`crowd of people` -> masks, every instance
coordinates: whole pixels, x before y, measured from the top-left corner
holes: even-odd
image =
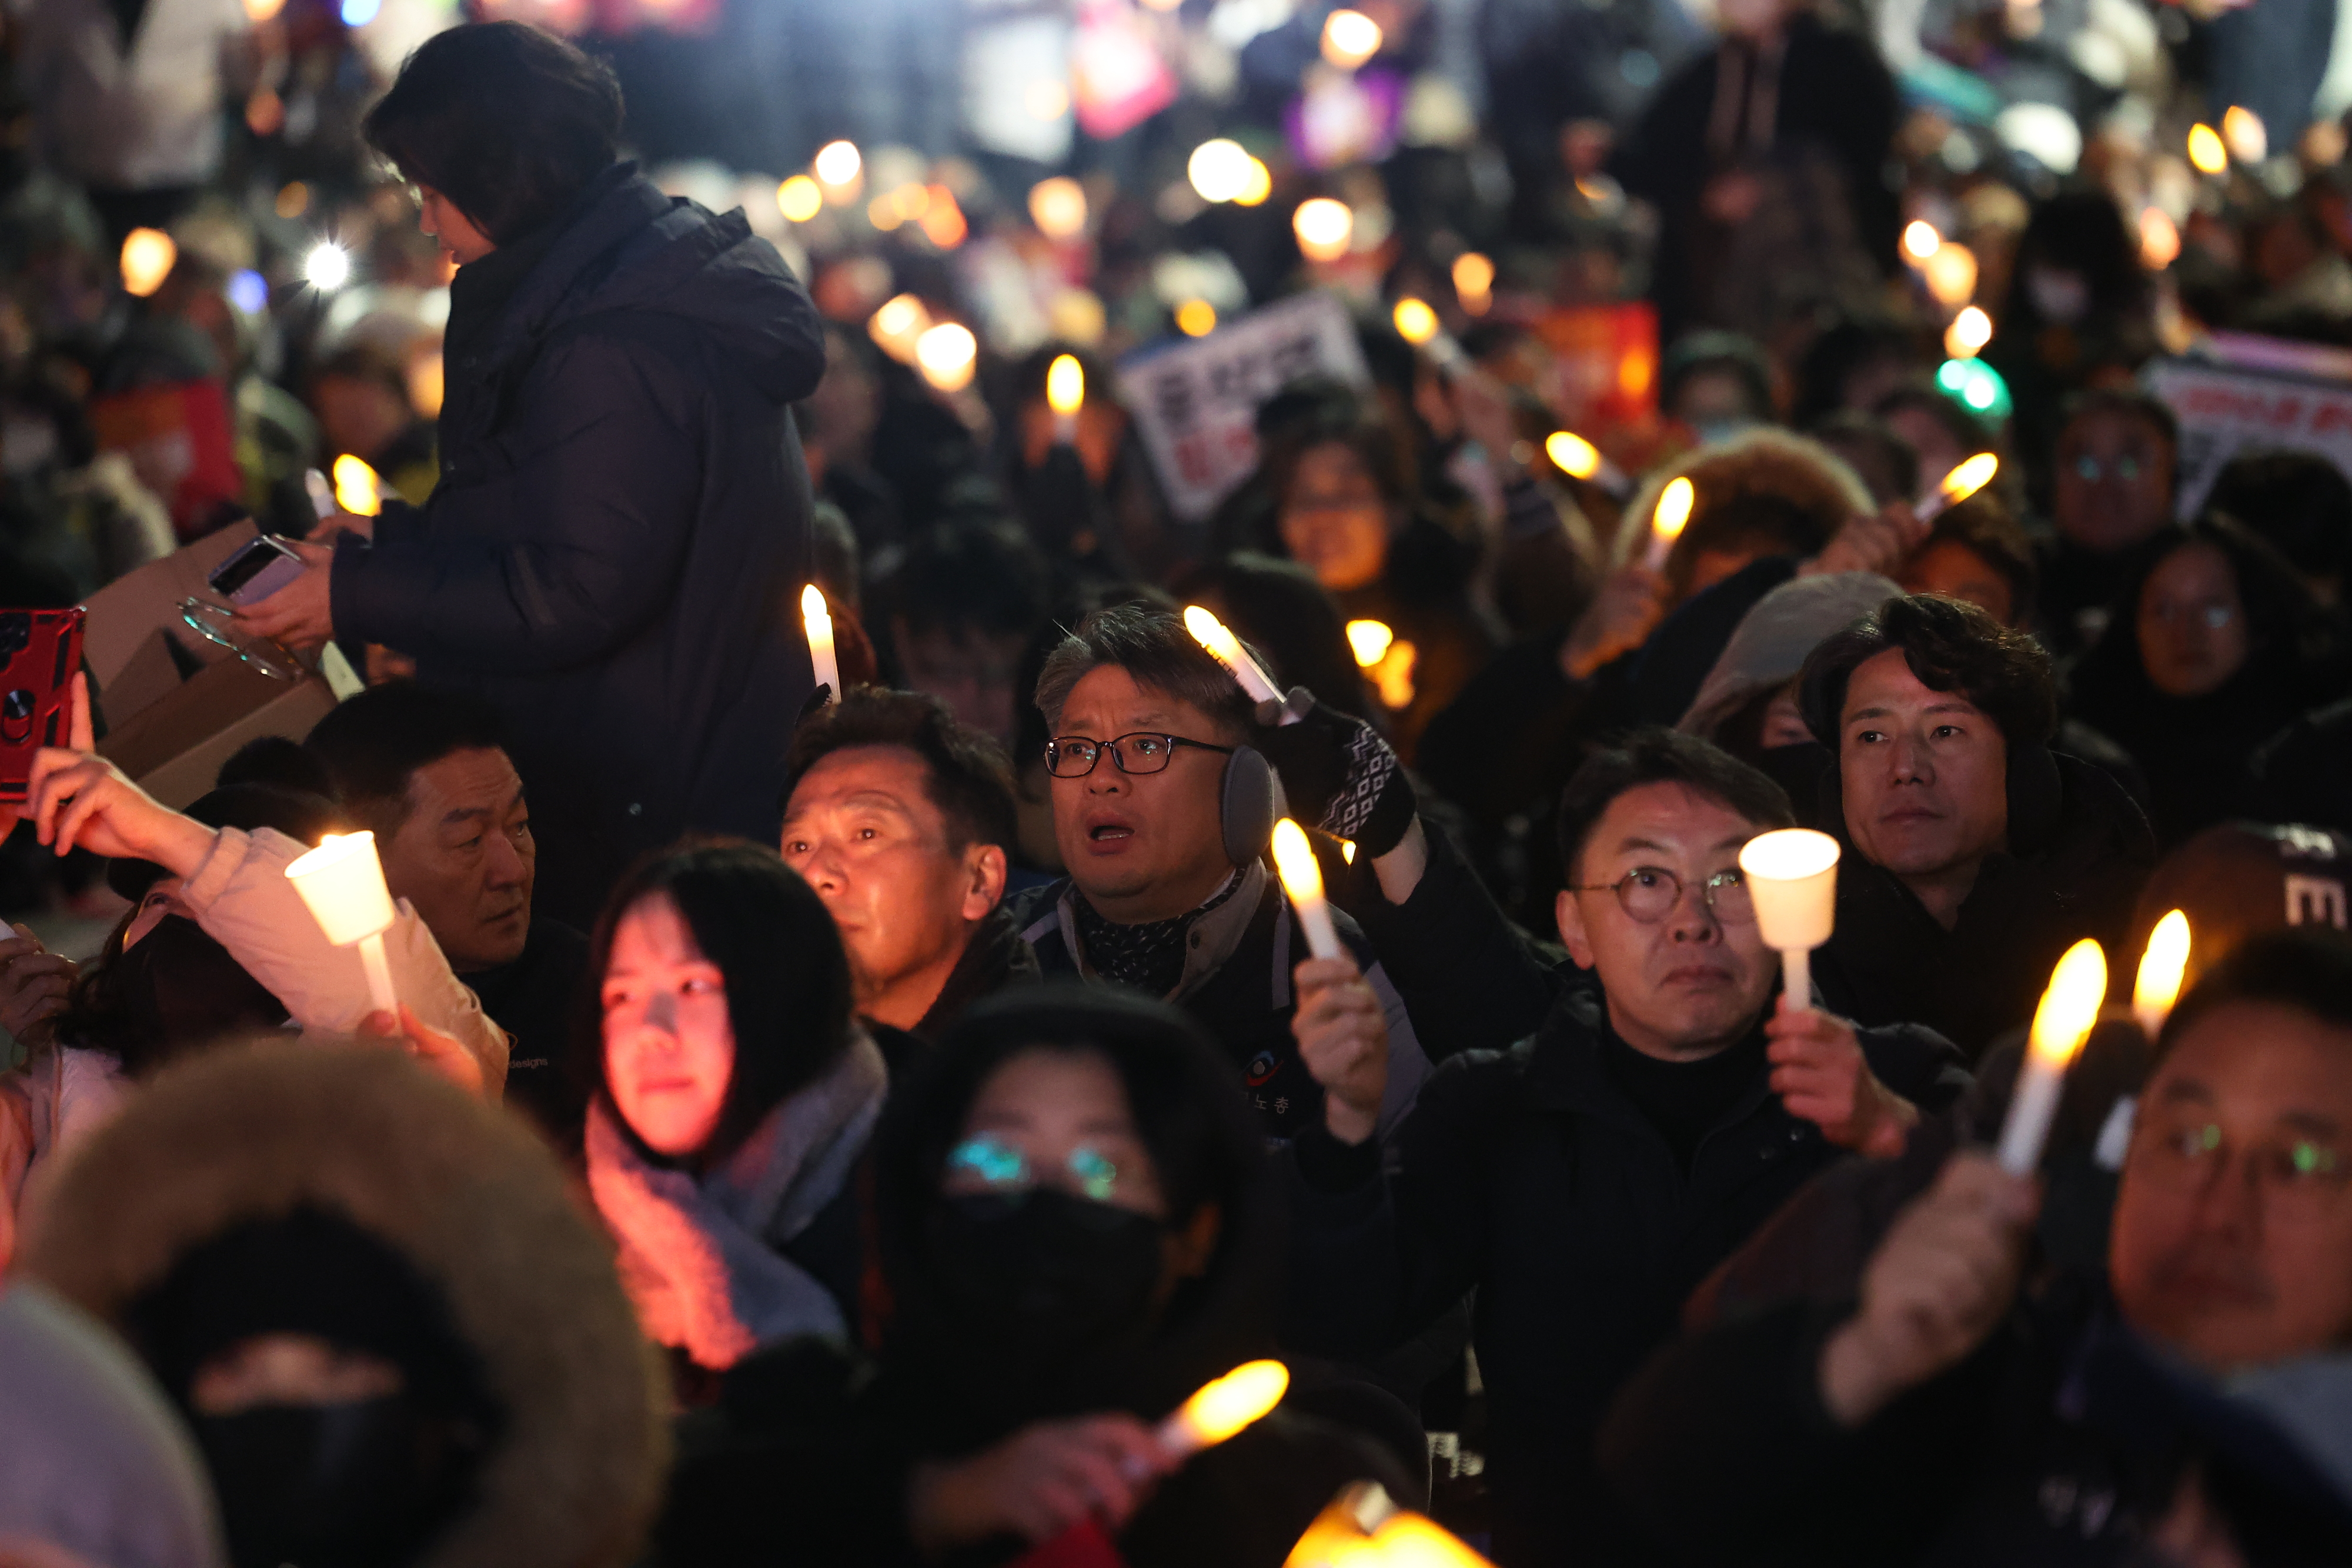
[[[232,527],[283,538],[286,584],[160,635],[180,676],[247,658],[335,692],[315,725],[252,739],[179,794],[122,748],[133,681],[83,672],[3,804],[0,1059],[0,1562],[123,1568],[946,1563],[1318,1567],[1328,1532],[1378,1529],[1366,1483],[1508,1568],[1690,1563],[2310,1565],[2352,1555],[2352,484],[2325,437],[2228,450],[2163,392],[2165,365],[2233,368],[2323,402],[2352,342],[2352,223],[2342,125],[2205,115],[2175,64],[2230,76],[2232,43],[2127,5],[1910,18],[1764,0],[1649,21],[1641,93],[1596,90],[1591,5],[1486,68],[1483,119],[1436,60],[1457,6],[1112,3],[1078,15],[1203,78],[1055,163],[832,142],[782,183],[645,166],[625,5],[597,8],[613,61],[490,4],[384,60],[351,3],[26,0],[7,16],[0,203],[0,603],[59,608]],[[1277,300],[1347,323],[1275,378],[1208,374],[1239,444],[1170,466],[1150,367],[1233,341]],[[1835,841],[1834,924],[1801,970],[1769,946],[1742,849],[1800,826]],[[1992,1155],[2044,1051],[2044,989],[2085,937],[2112,977],[2038,1156]],[[395,907],[380,961],[331,940],[288,871],[327,834],[365,831]],[[1162,1424],[1212,1379],[1269,1358],[1288,1369],[1279,1404],[1205,1448]],[[1246,190],[1183,172],[1216,69]],[[2073,110],[1962,112],[2058,59],[2079,78]],[[2190,931],[2177,995],[2132,985],[2171,911]],[[1282,820],[1306,830],[1331,923],[1273,864]],[[1396,121],[1345,158],[1317,150],[1350,92]],[[1190,608],[1230,627],[1246,657],[1212,652]]]

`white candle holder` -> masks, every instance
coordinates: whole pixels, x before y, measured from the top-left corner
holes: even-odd
[[[1782,955],[1785,995],[1791,1009],[1811,1009],[1810,951],[1826,943],[1834,929],[1836,870],[1841,850],[1834,837],[1807,829],[1786,829],[1760,834],[1743,846],[1738,858],[1763,943]]]
[[[289,864],[285,873],[331,946],[358,947],[374,1009],[397,1015],[398,1005],[382,936],[398,917],[383,877],[373,833],[326,834],[320,845]]]

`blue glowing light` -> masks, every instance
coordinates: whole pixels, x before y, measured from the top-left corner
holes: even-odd
[[[375,19],[381,8],[381,0],[342,0],[341,10],[341,20],[347,26],[356,28],[364,26]]]
[[[259,315],[268,308],[270,291],[266,279],[257,271],[247,269],[236,272],[229,280],[226,292],[232,306],[247,316]]]

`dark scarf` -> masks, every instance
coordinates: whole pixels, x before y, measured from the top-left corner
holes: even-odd
[[[1194,922],[1229,899],[1241,883],[1236,875],[1200,907],[1176,917],[1135,925],[1112,922],[1096,912],[1082,893],[1074,900],[1076,927],[1087,961],[1101,977],[1153,997],[1171,996],[1182,979],[1187,936]]]

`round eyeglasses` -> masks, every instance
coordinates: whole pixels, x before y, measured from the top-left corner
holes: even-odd
[[[1234,748],[1164,734],[1133,733],[1104,742],[1077,735],[1049,739],[1045,751],[1050,775],[1059,778],[1081,778],[1092,774],[1105,752],[1108,752],[1119,772],[1131,776],[1153,774],[1166,769],[1177,747],[1190,747],[1230,756]]]
[[[1685,883],[1675,873],[1662,867],[1638,866],[1613,883],[1571,886],[1570,891],[1613,891],[1626,915],[1640,924],[1654,924],[1665,920],[1681,903]],[[1715,873],[1699,884],[1704,904],[1718,921],[1726,925],[1752,923],[1755,915],[1751,894],[1739,870],[1727,870]]]

